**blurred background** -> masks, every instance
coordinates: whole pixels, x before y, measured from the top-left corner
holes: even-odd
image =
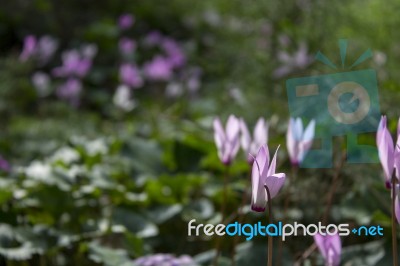
[[[152,258],[148,265],[164,265],[157,262],[163,256],[177,265],[210,265],[217,244],[216,238],[204,236],[188,237],[186,224],[193,218],[199,223],[217,223],[221,218],[224,167],[219,160],[213,137],[212,121],[218,115],[224,123],[231,113],[244,118],[251,129],[259,117],[264,117],[269,123],[269,144],[271,152],[281,145],[278,155],[278,172],[286,172],[290,183],[291,170],[285,139],[289,115],[285,83],[289,78],[332,73],[337,71],[313,59],[318,50],[340,66],[338,39],[348,38],[347,62],[353,62],[370,47],[374,56],[355,69],[373,68],[377,72],[382,113],[388,115],[390,129],[394,132],[399,114],[400,86],[400,32],[399,1],[358,0],[344,1],[291,0],[250,2],[241,0],[166,1],[56,0],[16,0],[0,2],[0,265],[142,265],[140,258]],[[325,211],[325,198],[335,176],[339,176],[329,217],[329,223],[348,223],[352,225],[380,225],[384,227],[384,237],[343,237],[342,265],[391,265],[390,193],[385,188],[380,164],[341,164],[345,143],[345,136],[335,140],[335,166],[331,169],[299,169],[286,219],[290,222],[315,223]],[[245,154],[241,150],[230,168],[227,212],[235,222],[245,192],[244,222],[266,221],[266,214],[250,212],[250,171]],[[263,237],[256,237],[250,241],[240,238],[226,238],[222,241],[219,265],[231,265],[233,256],[236,265],[265,265],[267,240]],[[275,265],[292,265],[313,242],[312,237],[290,237],[283,245]],[[283,219],[284,193],[274,199],[274,220]],[[316,249],[305,261],[305,265],[324,265],[321,257]],[[375,146],[375,136],[366,134],[360,141]]]

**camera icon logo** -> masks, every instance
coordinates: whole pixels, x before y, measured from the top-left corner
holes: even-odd
[[[376,132],[380,117],[379,97],[376,72],[372,69],[358,70],[322,75],[290,79],[286,81],[290,117],[300,117],[304,120],[314,119],[316,123],[315,142],[319,143],[320,148],[310,150],[300,166],[304,168],[331,168],[333,164],[333,136],[345,136],[347,144],[347,163],[378,163],[377,150],[375,146],[360,144],[360,138],[363,134]],[[337,70],[337,66],[321,53],[317,52],[316,59]],[[344,65],[347,45],[347,40],[340,40],[339,43],[343,69]],[[371,50],[367,50],[350,68],[358,65],[372,56]]]

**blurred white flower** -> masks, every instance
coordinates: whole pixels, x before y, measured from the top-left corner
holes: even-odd
[[[69,147],[63,147],[58,150],[55,153],[52,157],[52,160],[55,161],[61,161],[65,163],[69,164],[78,160],[79,160],[80,156],[78,152],[74,149]]]
[[[38,95],[41,97],[47,96],[50,92],[50,77],[46,73],[39,71],[37,72],[35,72],[32,77],[31,80],[36,90]]]
[[[120,85],[117,89],[113,97],[113,103],[118,107],[124,110],[125,111],[130,111],[136,107],[136,103],[132,97],[132,93],[130,88],[126,85]]]
[[[51,167],[47,164],[41,163],[43,162],[33,161],[26,169],[25,167],[25,172],[27,176],[37,180],[45,181],[48,180],[51,175]]]

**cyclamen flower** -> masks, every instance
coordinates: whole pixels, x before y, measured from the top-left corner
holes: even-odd
[[[0,170],[7,172],[9,172],[11,170],[11,166],[10,163],[1,156],[0,157]]]
[[[254,128],[253,134],[253,138],[252,138],[245,122],[243,119],[240,119],[241,139],[241,144],[242,148],[247,156],[247,160],[250,165],[252,165],[259,148],[260,147],[268,142],[268,125],[263,118],[259,118]]]
[[[385,184],[387,188],[391,188],[391,180],[394,169],[396,169],[396,175],[398,179],[400,175],[400,147],[399,149],[400,141],[400,136],[399,138],[400,130],[400,119],[397,128],[397,140],[396,147],[394,147],[394,143],[391,135],[387,127],[387,120],[386,116],[382,116],[378,127],[377,134],[377,138],[376,138],[378,150],[379,158],[384,171],[385,177]]]
[[[162,47],[166,53],[167,55],[166,60],[168,61],[172,68],[176,68],[181,67],[185,64],[186,58],[186,57],[183,51],[179,45],[176,41],[170,38],[165,38],[162,43]]]
[[[305,130],[303,128],[303,124],[300,118],[295,119],[290,117],[287,133],[287,137],[286,139],[287,143],[287,147],[289,154],[290,159],[292,164],[298,166],[304,159],[308,151],[311,147],[315,132],[315,121],[313,120],[309,123]]]
[[[22,53],[21,53],[19,58],[21,61],[25,61],[29,59],[35,52],[35,50],[37,42],[36,37],[32,35],[29,35],[25,37],[24,42]]]
[[[340,264],[341,250],[341,242],[340,237],[338,234],[332,235],[327,234],[324,236],[318,233],[314,236],[314,240],[321,254],[325,261],[325,265],[328,266],[336,266]]]
[[[57,89],[57,96],[60,98],[68,100],[75,101],[79,95],[82,89],[82,85],[80,79],[70,78]]]
[[[214,131],[214,138],[218,151],[218,156],[222,163],[226,165],[230,165],[237,153],[240,147],[239,132],[240,134],[239,124],[239,120],[234,115],[230,115],[227,121],[225,131],[219,118],[214,119],[213,123]]]
[[[126,85],[130,86],[132,88],[138,88],[142,86],[143,84],[143,80],[141,76],[140,75],[139,71],[136,66],[128,63],[120,65],[119,74],[121,82]]]
[[[134,21],[134,17],[130,14],[122,14],[118,19],[118,24],[119,28],[124,30],[128,29],[133,25]]]
[[[77,50],[69,50],[71,51],[64,52],[62,56],[62,60],[63,62],[62,66],[54,68],[52,72],[54,76],[59,77],[69,77],[73,76],[82,77],[86,76],[92,65],[92,60],[82,54]]]
[[[38,39],[32,35],[25,36],[23,48],[19,58],[23,62],[33,57],[38,60],[39,64],[45,64],[53,55],[56,50],[57,50],[58,44],[56,40],[49,36],[44,36]]]
[[[124,55],[129,55],[133,53],[136,48],[136,42],[133,40],[129,38],[121,38],[119,42],[119,48],[120,52]]]
[[[396,188],[395,206],[395,216],[398,223],[400,224],[400,205],[398,193],[399,193],[399,185],[397,185]]]
[[[268,147],[265,143],[259,150],[252,167],[252,196],[251,209],[257,212],[261,212],[265,211],[265,207],[268,200],[268,196],[266,190],[264,186],[267,186],[270,194],[269,196],[271,199],[275,197],[283,186],[286,177],[285,173],[276,173],[276,158],[279,147],[276,151],[270,165],[270,160]]]
[[[176,257],[170,254],[155,254],[153,255],[145,256],[137,259],[133,261],[134,265],[141,266],[192,266],[197,264],[194,261],[191,257],[187,255],[183,255],[179,257]]]
[[[158,81],[165,81],[169,80],[172,76],[173,72],[172,71],[172,67],[168,60],[165,58],[161,56],[156,56],[153,60],[145,64],[144,68],[144,72],[147,77],[151,80]]]
[[[281,66],[274,71],[273,76],[276,78],[280,78],[285,76],[296,70],[305,68],[311,64],[313,60],[312,56],[308,54],[308,49],[305,43],[301,43],[298,50],[292,55],[290,55],[286,52],[279,52],[278,55],[278,59],[282,64]]]

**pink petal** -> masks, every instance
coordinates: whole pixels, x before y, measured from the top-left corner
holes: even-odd
[[[275,197],[278,193],[282,187],[285,181],[285,177],[286,177],[284,173],[278,173],[267,177],[265,183],[267,186],[269,190],[271,199]],[[267,200],[267,195],[264,196],[266,196],[265,200]]]
[[[260,145],[267,144],[268,138],[268,126],[264,119],[263,118],[259,118],[255,126],[253,134],[254,136],[254,142],[258,143]]]
[[[251,209],[254,211],[261,212],[265,211],[265,207],[266,203],[265,198],[265,190],[261,181],[260,171],[259,164],[256,159],[253,164],[252,169],[252,196]]]
[[[225,141],[225,134],[223,129],[222,124],[219,118],[215,118],[213,122],[214,132],[214,138],[217,148],[220,149]]]
[[[268,170],[267,175],[268,177],[274,175],[276,170],[276,165],[277,153],[279,149],[280,146],[277,147],[279,148],[277,148],[270,165]]]
[[[256,157],[256,160],[260,169],[261,178],[262,176],[266,177],[267,172],[269,165],[269,151],[267,145],[262,145],[264,146],[261,146]]]
[[[378,143],[378,152],[380,161],[384,170],[385,176],[388,181],[389,179],[390,181],[394,166],[394,147],[393,140],[387,128],[382,128],[379,134]]]
[[[229,140],[233,140],[237,137],[238,137],[240,130],[239,121],[234,115],[230,115],[227,122],[226,127],[226,135]]]
[[[251,142],[251,139],[249,131],[245,122],[242,118],[239,123],[240,123],[241,137],[241,142],[242,148],[247,154],[249,151],[250,146]]]

